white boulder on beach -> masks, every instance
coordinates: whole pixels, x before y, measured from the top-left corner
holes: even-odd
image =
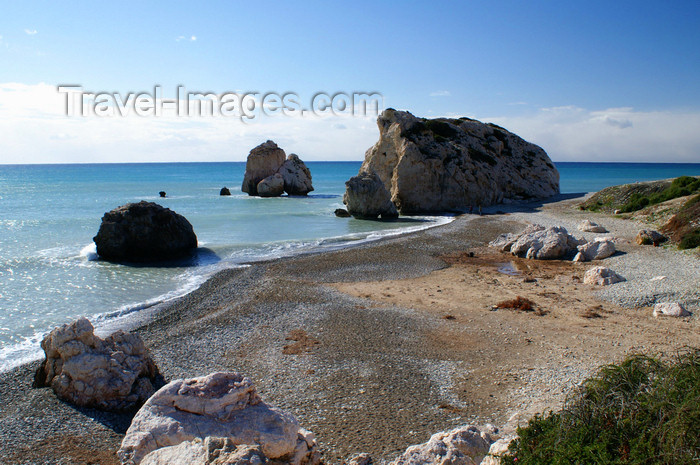
[[[683,317],[690,316],[690,313],[680,303],[674,302],[665,302],[663,303],[655,303],[653,310],[653,316],[656,317],[660,316]]]
[[[626,281],[626,279],[609,268],[601,266],[597,266],[590,269],[584,274],[583,280],[584,284],[604,286]]]
[[[122,442],[118,455],[123,465],[153,464],[184,465],[209,464],[214,450],[238,457],[244,456],[264,458],[280,464],[301,465],[313,465],[319,463],[320,457],[313,433],[303,429],[292,415],[269,405],[260,398],[251,379],[234,372],[219,372],[202,377],[172,381],[154,394],[136,414]]]
[[[93,326],[87,318],[82,318],[56,328],[43,339],[41,346],[45,353],[45,359],[35,375],[35,387],[50,386],[58,397],[79,406],[117,411],[137,408],[147,400],[155,391],[160,381],[159,371],[139,335],[122,331],[118,331],[103,339],[95,335]]]

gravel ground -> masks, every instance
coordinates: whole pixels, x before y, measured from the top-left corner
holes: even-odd
[[[369,452],[379,462],[393,458],[411,444],[425,442],[432,433],[466,423],[506,422],[515,412],[540,407],[555,408],[563,393],[601,363],[601,358],[586,353],[585,347],[600,343],[558,330],[555,320],[534,320],[527,315],[483,311],[461,326],[409,306],[389,305],[340,292],[323,283],[376,281],[424,276],[448,266],[440,256],[480,247],[501,233],[522,230],[524,221],[565,225],[573,232],[580,216],[567,202],[529,207],[503,215],[477,217],[465,214],[448,225],[334,252],[304,255],[221,272],[197,290],[160,310],[149,322],[138,329],[166,379],[198,376],[221,370],[237,370],[251,377],[265,400],[293,413],[304,427],[316,433],[327,463],[338,463],[352,453]],[[117,464],[115,455],[131,416],[75,408],[56,399],[50,389],[30,389],[36,363],[0,375],[0,464]],[[697,287],[688,286],[688,272],[658,262],[680,263],[697,273],[698,258],[663,249],[646,249],[636,257],[632,244],[621,243],[624,254],[608,259],[617,271],[634,278],[634,263],[644,264],[652,277],[663,269],[670,290],[680,289],[675,296],[697,305]],[[302,331],[318,342],[289,355],[283,352],[293,331]],[[643,298],[636,287],[618,288],[610,298],[621,303]],[[626,237],[637,226],[601,218],[612,234]],[[573,342],[559,343],[549,335],[550,328]],[[525,364],[518,357],[538,362]]]
[[[546,227],[555,226],[564,226],[574,236],[592,240],[597,237],[607,237],[613,239],[619,252],[602,263],[627,279],[627,281],[603,288],[596,294],[602,299],[629,308],[637,308],[648,307],[660,302],[678,302],[682,304],[697,317],[700,313],[700,261],[697,251],[678,251],[674,245],[638,247],[629,239],[635,237],[640,229],[654,228],[634,221],[586,211],[580,211],[576,207],[580,199],[545,206],[539,213],[519,212],[516,207],[511,209],[510,217],[528,223],[537,223]],[[577,227],[583,219],[589,219],[605,227],[609,233],[591,233],[579,231]]]

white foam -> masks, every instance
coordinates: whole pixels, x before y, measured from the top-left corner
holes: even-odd
[[[88,261],[96,261],[99,257],[96,250],[96,244],[93,242],[88,245],[82,248],[80,252],[80,256],[85,258]]]

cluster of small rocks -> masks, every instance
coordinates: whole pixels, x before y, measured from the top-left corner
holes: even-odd
[[[517,234],[509,233],[501,235],[493,241],[489,245],[502,251],[509,252],[514,255],[528,258],[544,260],[551,259],[564,259],[572,257],[574,262],[580,262],[604,259],[616,253],[614,242],[607,238],[601,237],[589,242],[585,239],[579,239],[568,233],[566,228],[559,226],[544,227],[538,224],[531,224],[523,231]],[[595,228],[599,227],[592,223]]]
[[[303,161],[295,154],[291,154],[287,157],[284,151],[274,142],[269,140],[252,149],[247,158],[246,169],[242,185],[242,191],[252,196],[271,197],[281,196],[284,192],[290,195],[305,195],[314,190],[310,171]]]

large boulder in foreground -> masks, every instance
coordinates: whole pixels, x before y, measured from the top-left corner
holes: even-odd
[[[123,465],[152,464],[191,465],[212,463],[210,453],[213,448],[240,460],[242,456],[247,456],[251,461],[213,462],[218,463],[257,463],[253,457],[264,458],[277,464],[312,465],[320,463],[320,457],[313,434],[303,429],[292,415],[266,404],[258,395],[251,380],[237,373],[228,372],[211,374],[204,377],[173,381],[158,391],[136,414],[122,442],[118,455]]]
[[[398,216],[398,212],[395,205],[391,200],[390,194],[385,187],[378,175],[374,173],[361,172],[346,182],[346,191],[344,195],[343,202],[347,207],[348,213],[354,217],[362,219],[375,219],[381,216],[382,219],[390,218],[394,218]]]
[[[252,149],[247,159],[245,172],[242,187],[242,191],[247,193],[251,196],[278,196],[285,192],[291,195],[306,195],[313,190],[310,171],[303,161],[294,153],[287,157],[284,151],[274,142],[269,140]],[[278,188],[276,179],[274,191],[268,188],[273,176],[280,176],[283,182],[281,190]],[[260,182],[267,180],[262,186],[262,191]]]
[[[79,406],[115,411],[131,410],[139,407],[151,396],[162,383],[158,370],[140,337],[135,334],[118,331],[104,339],[95,336],[92,324],[84,317],[76,321],[54,329],[40,342],[46,358],[35,375],[35,387],[50,386],[59,398]]]
[[[393,461],[389,465],[425,465],[432,464],[467,465],[479,465],[489,452],[490,445],[498,439],[495,428],[487,427],[483,430],[471,425],[466,425],[453,430],[434,434],[427,443],[409,447],[403,454]]]
[[[444,118],[430,119],[414,117],[410,112],[387,109],[378,118],[380,137],[378,142],[366,152],[360,172],[376,172],[390,193],[392,201],[402,214],[413,213],[458,210],[516,200],[543,199],[559,193],[559,173],[543,149],[494,124],[487,124],[467,118],[453,119]]]
[[[152,202],[141,201],[124,205],[106,213],[103,217],[98,233],[93,239],[96,245],[97,254],[103,259],[118,262],[157,262],[182,258],[192,254],[197,249],[197,239],[192,226],[186,218],[169,209]]]

